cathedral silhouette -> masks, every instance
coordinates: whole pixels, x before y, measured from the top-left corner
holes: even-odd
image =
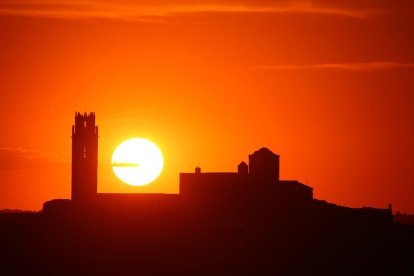
[[[0,238],[2,249],[0,256],[7,264],[1,271],[14,271],[9,275],[137,275],[370,275],[413,275],[402,271],[412,271],[413,248],[414,242],[412,229],[393,222],[391,206],[387,209],[369,208],[349,208],[314,198],[312,188],[297,181],[280,179],[280,157],[267,148],[261,148],[249,155],[247,163],[241,161],[234,172],[205,172],[197,166],[193,172],[179,173],[179,194],[143,193],[98,193],[98,130],[94,113],[75,113],[75,123],[72,127],[72,188],[71,199],[55,199],[44,203],[42,212],[26,214],[0,214]]]
[[[197,217],[205,219],[209,218],[242,221],[246,221],[258,216],[267,216],[271,218],[286,214],[297,217],[325,217],[325,219],[357,220],[384,223],[392,223],[392,212],[390,205],[388,209],[362,208],[351,208],[339,206],[319,200],[313,198],[313,188],[293,180],[280,180],[280,157],[267,148],[262,148],[249,155],[249,164],[242,162],[238,165],[236,172],[202,172],[198,166],[193,173],[180,173],[179,180],[179,194],[145,193],[97,193],[98,147],[98,128],[96,121],[95,113],[83,114],[76,112],[75,117],[75,123],[72,127],[72,185],[71,200],[57,199],[44,203],[43,210],[44,214],[79,214],[87,212],[104,214],[131,215],[136,217],[149,215],[166,217],[193,212]]]

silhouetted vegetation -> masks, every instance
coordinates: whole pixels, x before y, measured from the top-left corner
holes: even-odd
[[[0,213],[9,213],[7,214],[14,213],[35,213],[35,211],[22,210],[16,209],[2,209],[1,211],[0,209]]]
[[[394,214],[394,218],[395,222],[402,223],[400,224],[414,225],[414,214],[407,214],[399,212],[397,212]]]
[[[413,271],[414,228],[404,225],[369,222],[355,218],[342,214],[340,219],[335,219],[334,209],[321,202],[315,202],[311,212],[287,207],[275,212],[266,212],[266,204],[243,216],[231,216],[225,211],[222,216],[194,208],[187,208],[182,212],[157,213],[157,206],[149,204],[148,210],[135,213],[131,210],[121,210],[105,213],[88,210],[69,212],[66,216],[47,215],[39,213],[15,214],[0,214],[1,269],[4,275],[40,274],[51,275],[267,275],[314,275],[318,274],[333,275],[402,275]]]

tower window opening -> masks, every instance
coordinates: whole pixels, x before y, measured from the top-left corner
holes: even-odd
[[[86,147],[83,147],[83,158],[86,158]]]
[[[87,122],[85,120],[83,126],[84,124],[84,128],[88,127],[87,126]]]

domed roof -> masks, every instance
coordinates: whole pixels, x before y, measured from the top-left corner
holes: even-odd
[[[254,152],[253,155],[264,155],[267,156],[265,155],[270,156],[268,155],[276,156],[274,155],[278,156],[277,155],[267,148],[266,147],[262,147],[262,148]]]

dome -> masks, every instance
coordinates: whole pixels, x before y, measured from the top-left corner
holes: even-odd
[[[254,152],[252,155],[265,155],[269,156],[269,155],[273,156],[277,156],[277,155],[267,148],[266,147],[262,147],[262,148]]]

